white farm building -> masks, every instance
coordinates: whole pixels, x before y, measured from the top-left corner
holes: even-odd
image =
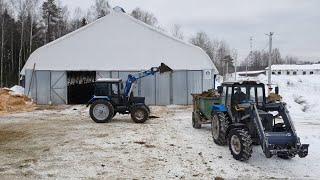
[[[320,74],[320,64],[306,64],[304,65],[272,65],[271,67],[272,75],[309,75]],[[268,68],[266,68],[267,74],[268,72]]]
[[[25,78],[25,93],[39,104],[78,104],[85,103],[93,94],[93,83],[96,79],[103,78],[120,78],[125,81],[129,73],[135,73],[142,70],[146,70],[164,63],[173,69],[173,73],[163,74],[145,78],[138,82],[134,91],[135,95],[146,97],[147,104],[154,105],[180,104],[184,105],[192,103],[191,93],[201,92],[213,87],[214,81],[214,76],[219,73],[206,53],[202,49],[185,42],[172,37],[133,18],[125,13],[112,11],[108,15],[80,29],[50,43],[38,49],[30,56],[21,73]]]

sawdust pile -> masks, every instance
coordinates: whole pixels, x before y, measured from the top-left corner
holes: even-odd
[[[16,94],[11,91],[10,89],[2,88],[4,89],[0,89],[0,114],[5,114],[15,112],[21,112],[30,111],[34,109],[35,107],[34,105],[29,98],[23,95]]]

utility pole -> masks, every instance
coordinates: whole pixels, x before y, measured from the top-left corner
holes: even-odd
[[[268,85],[270,90],[271,86],[271,82],[272,84],[271,80],[271,76],[272,72],[271,68],[272,60],[272,37],[274,34],[273,32],[269,32],[271,33],[267,34],[269,37],[269,52],[268,67]]]
[[[250,40],[250,51],[249,58],[246,63],[246,78],[248,78],[248,61],[250,60],[251,61],[252,60],[253,46],[253,38],[251,35]]]
[[[237,57],[234,57],[234,62],[235,76],[235,81],[237,81]]]
[[[223,60],[225,63],[226,71],[224,77],[224,81],[228,80],[227,79],[227,76],[229,72],[229,63],[232,63],[233,60],[230,55],[226,56],[225,56]]]

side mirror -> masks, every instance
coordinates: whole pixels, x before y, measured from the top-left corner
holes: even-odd
[[[221,94],[223,93],[223,87],[222,86],[218,86],[217,89],[218,89],[218,93]]]
[[[279,94],[279,87],[275,87],[275,94]]]

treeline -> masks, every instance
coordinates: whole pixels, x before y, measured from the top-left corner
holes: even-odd
[[[111,7],[107,0],[92,0],[92,6],[86,10],[77,7],[72,13],[67,6],[60,4],[58,0],[0,0],[0,86],[8,87],[19,83],[19,74],[30,54],[38,48],[89,23],[108,14]],[[214,63],[222,75],[226,73],[225,64],[225,57],[230,55],[233,59],[237,59],[238,54],[236,49],[232,49],[225,41],[210,38],[205,32],[198,32],[191,37],[186,39],[180,25],[175,24],[168,30],[160,26],[157,18],[150,12],[138,8],[128,13],[135,18],[155,27],[160,30],[169,33],[179,39],[187,41],[203,49],[208,55]],[[267,53],[263,51],[254,51],[245,63],[249,65],[250,69],[254,70],[266,67],[266,63]],[[298,58],[291,57],[281,58],[279,50],[275,48],[274,53],[274,61],[278,63],[288,62],[295,63]],[[230,61],[229,66],[229,72],[234,71],[234,65]]]
[[[269,52],[267,52],[264,50],[255,50],[250,53],[246,59],[242,62],[238,68],[239,71],[245,71],[247,66],[249,68],[247,69],[253,71],[256,70],[261,70],[265,69],[268,65],[269,57]],[[279,49],[277,48],[276,48],[272,50],[272,56],[271,54],[272,60],[272,64],[295,64],[302,63],[297,57],[291,56],[282,57]]]
[[[47,0],[43,1],[37,0],[0,0],[0,87],[8,87],[19,83],[19,73],[30,55],[34,51],[38,48],[85,25],[89,22],[91,22],[108,14],[110,6],[106,0],[92,0],[93,4],[86,12],[77,7],[74,12],[70,12],[67,6],[60,5],[58,0]]]

